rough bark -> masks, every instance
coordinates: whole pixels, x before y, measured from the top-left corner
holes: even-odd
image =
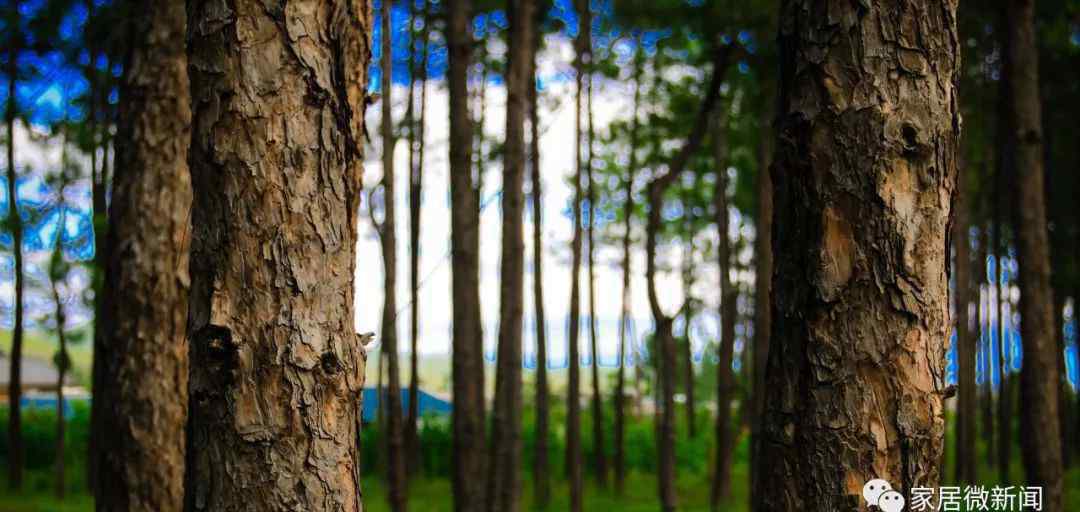
[[[532,57],[530,64],[528,92],[530,124],[530,174],[533,227],[532,235],[533,253],[533,290],[535,313],[536,357],[535,396],[536,415],[533,475],[533,492],[536,508],[543,509],[550,503],[551,491],[549,460],[549,403],[547,342],[543,287],[543,248],[542,199],[543,187],[540,164],[540,129],[538,93],[535,83],[537,71],[536,59],[541,40],[539,31],[534,29]]]
[[[639,51],[635,53],[634,69],[634,95],[629,144],[629,163],[625,178],[625,201],[623,207],[624,230],[622,244],[622,299],[619,324],[619,357],[614,404],[614,457],[613,462],[616,494],[620,496],[624,494],[624,486],[626,474],[625,447],[625,426],[626,422],[625,399],[625,380],[628,341],[633,342],[630,338],[631,302],[632,295],[631,280],[632,262],[631,258],[632,238],[632,220],[634,216],[634,181],[638,171],[637,150],[640,128],[639,114],[641,99],[641,77],[644,59],[643,52]],[[641,364],[641,360],[635,360],[636,367]]]
[[[95,402],[99,402],[101,448],[96,454],[95,493],[97,510],[178,511],[183,508],[184,489],[185,431],[188,401],[188,355],[185,343],[189,288],[188,255],[192,193],[187,160],[192,121],[184,40],[187,20],[183,3],[155,3],[133,22],[121,89],[122,98],[117,123],[116,172],[109,215],[118,221],[106,236],[104,253],[107,258],[100,304],[101,341],[107,349],[96,353],[101,387],[95,389]]]
[[[477,189],[471,167],[471,150],[473,142],[472,122],[469,117],[467,79],[472,50],[471,20],[472,0],[450,0],[447,4],[448,19],[446,33],[449,57],[448,78],[450,121],[449,159],[450,163],[453,332],[452,374],[454,403],[453,422],[453,477],[454,507],[457,512],[481,511],[484,506],[484,469],[485,438],[483,382],[483,345],[479,290],[479,209]]]
[[[873,478],[883,478],[905,495],[915,487],[937,487],[944,432],[945,357],[949,324],[947,254],[951,202],[956,187],[959,120],[957,89],[959,50],[955,3],[918,1],[902,3],[874,1],[825,7],[807,0],[783,0],[780,17],[780,97],[774,179],[775,198],[773,323],[759,481],[775,483],[768,493],[758,493],[756,510],[820,512],[864,508],[863,485]]]
[[[1006,54],[1010,67],[1010,129],[1020,208],[1015,216],[1020,290],[1021,336],[1023,340],[1023,367],[1020,378],[1021,432],[1023,458],[1028,485],[1043,486],[1045,510],[1063,510],[1062,453],[1057,409],[1059,387],[1055,351],[1054,326],[1050,280],[1050,263],[1044,187],[1043,155],[1039,93],[1038,55],[1034,22],[1035,0],[1010,0],[1008,4],[1009,32]]]
[[[381,324],[382,352],[386,357],[386,386],[385,403],[386,439],[387,456],[385,460],[388,488],[387,498],[391,511],[402,512],[407,509],[407,484],[405,440],[402,414],[397,315],[397,277],[396,176],[394,157],[396,142],[393,117],[393,59],[391,1],[384,1],[381,5],[381,43],[382,47],[381,70],[381,155],[383,175],[381,182],[383,190],[383,219],[377,228],[381,245],[384,275],[384,298]]]
[[[502,202],[502,240],[499,330],[494,410],[492,417],[492,448],[489,462],[487,508],[488,512],[516,512],[520,507],[521,482],[520,473],[522,442],[521,426],[522,404],[522,340],[524,309],[524,257],[525,251],[523,233],[525,199],[523,186],[526,160],[525,123],[529,102],[528,88],[533,85],[531,78],[535,0],[518,0],[510,3],[508,10],[509,29],[508,67],[506,78],[507,97]]]
[[[665,193],[684,171],[691,156],[699,150],[708,129],[709,118],[718,101],[720,87],[732,49],[731,45],[713,49],[713,69],[701,105],[685,143],[669,164],[667,171],[649,181],[647,192],[649,209],[646,233],[646,275],[650,308],[655,324],[654,337],[657,354],[660,386],[658,441],[658,485],[662,511],[673,512],[677,506],[677,498],[675,488],[675,464],[674,373],[676,354],[675,340],[672,331],[673,319],[664,312],[660,304],[656,280],[657,269],[656,252],[661,229],[661,215]]]
[[[716,175],[715,188],[713,195],[715,221],[719,239],[717,253],[721,301],[719,312],[721,324],[719,350],[719,361],[717,366],[716,423],[715,427],[716,445],[715,465],[710,493],[710,504],[713,511],[719,510],[721,500],[731,496],[731,467],[735,436],[731,415],[731,403],[735,390],[735,382],[732,367],[734,353],[737,293],[730,277],[733,248],[729,236],[729,204],[727,196],[728,183],[727,168],[728,164],[727,133],[727,109],[722,103],[716,111],[713,129],[714,162]]]
[[[23,231],[21,216],[18,208],[17,187],[18,176],[15,167],[15,138],[14,131],[17,113],[16,95],[18,71],[17,58],[21,41],[10,41],[5,72],[8,78],[8,86],[5,116],[7,135],[6,171],[8,212],[7,223],[12,235],[12,248],[14,264],[14,313],[10,359],[10,382],[8,392],[8,485],[13,490],[22,489],[24,454],[21,417],[21,372],[23,333],[23,290],[24,286],[22,237]],[[16,1],[12,7],[17,13],[22,2]]]
[[[954,252],[954,300],[956,343],[956,353],[958,368],[958,398],[956,418],[955,465],[954,479],[957,484],[974,484],[976,477],[975,454],[976,391],[975,382],[975,357],[977,332],[971,332],[968,306],[972,301],[972,287],[970,241],[970,227],[968,202],[964,196],[966,192],[962,187],[955,202],[954,228],[951,239]]]
[[[751,506],[755,503],[754,497],[764,488],[758,478],[759,457],[766,393],[766,370],[771,334],[771,299],[773,256],[772,252],[773,202],[771,173],[773,132],[773,98],[767,93],[765,113],[761,118],[758,151],[757,197],[758,201],[757,226],[754,251],[755,255],[755,299],[752,384],[753,407],[751,457]]]
[[[358,438],[366,356],[363,344],[371,337],[354,332],[354,275],[362,170],[364,94],[371,52],[372,12],[365,0],[339,0],[269,7],[258,1],[238,0],[227,6],[214,1],[193,0],[188,4],[188,42],[193,112],[192,140],[189,160],[193,187],[190,297],[188,343],[191,364],[185,510],[285,510],[361,511]]]

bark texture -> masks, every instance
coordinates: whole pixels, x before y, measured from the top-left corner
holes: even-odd
[[[483,383],[484,379],[482,330],[479,291],[479,212],[478,193],[471,167],[471,149],[473,142],[473,127],[469,116],[467,80],[473,45],[470,27],[471,0],[449,0],[446,6],[448,14],[446,33],[449,58],[448,76],[450,128],[449,160],[450,164],[452,280],[453,308],[453,339],[452,372],[454,405],[453,418],[453,481],[454,509],[458,512],[482,511],[484,507],[484,470],[485,436]]]
[[[143,15],[132,19],[130,51],[125,59],[117,126],[116,166],[109,217],[117,221],[107,235],[105,278],[100,310],[101,338],[107,349],[97,354],[102,386],[95,389],[95,402],[100,402],[101,450],[97,451],[96,508],[109,511],[178,511],[183,509],[184,489],[185,434],[188,400],[188,349],[185,343],[189,287],[188,262],[192,192],[187,160],[192,121],[184,40],[187,20],[184,3],[166,2],[149,4]]]
[[[365,0],[337,0],[269,5],[251,0],[220,2],[193,0],[188,3],[189,69],[192,87],[193,133],[189,160],[193,186],[190,301],[188,345],[191,363],[185,510],[301,510],[361,512],[358,431],[366,361],[365,340],[354,331],[354,274],[362,170],[364,94],[371,51],[371,5]]]
[[[759,481],[773,483],[769,493],[758,493],[756,510],[815,512],[863,509],[862,485],[873,478],[887,479],[899,492],[938,485],[944,433],[945,357],[949,325],[947,255],[951,208],[957,177],[956,156],[960,127],[957,99],[959,49],[955,2],[869,2],[828,6],[806,0],[782,1],[779,39],[781,56],[778,138],[773,178],[777,212],[774,225],[773,326],[767,374],[769,382]]]
[[[729,234],[729,204],[727,196],[728,183],[727,114],[726,106],[721,104],[716,112],[713,127],[714,145],[714,157],[716,177],[713,203],[718,239],[717,253],[721,302],[719,311],[721,327],[720,331],[719,360],[717,367],[717,410],[715,430],[716,448],[715,465],[710,495],[710,505],[714,511],[719,510],[720,501],[729,497],[731,493],[731,467],[735,436],[731,415],[731,403],[735,390],[735,381],[732,367],[734,354],[737,293],[731,279],[731,261],[733,250]]]
[[[488,512],[516,512],[519,508],[521,489],[520,469],[522,445],[521,423],[522,405],[522,342],[524,307],[524,240],[523,225],[525,197],[523,188],[526,151],[524,128],[529,104],[528,87],[534,85],[531,80],[533,39],[532,31],[534,0],[515,0],[509,4],[508,14],[510,25],[508,57],[505,147],[503,168],[501,274],[498,346],[494,409],[492,417],[492,448],[488,471],[487,508]]]
[[[1061,434],[1057,408],[1059,387],[1050,275],[1050,248],[1047,231],[1041,113],[1039,99],[1038,53],[1035,28],[1035,0],[1010,0],[1008,4],[1009,33],[1006,55],[1011,67],[1010,88],[1010,107],[1011,131],[1019,204],[1015,217],[1020,291],[1021,334],[1023,350],[1023,366],[1020,377],[1021,439],[1024,464],[1028,485],[1043,487],[1045,511],[1063,511],[1063,476]]]

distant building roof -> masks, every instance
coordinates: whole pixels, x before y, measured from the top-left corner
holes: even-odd
[[[435,396],[422,390],[418,390],[418,409],[420,417],[429,414],[451,414],[453,407],[451,402]],[[363,405],[362,418],[366,423],[376,420],[379,406],[379,394],[377,388],[369,387],[363,389]],[[401,391],[401,401],[403,412],[407,413],[409,405],[409,391],[407,387],[403,387]]]
[[[47,390],[56,388],[58,376],[57,370],[51,362],[36,358],[23,355],[21,369],[21,383],[24,391],[35,390]],[[0,393],[6,394],[9,388],[11,359],[7,353],[0,353]],[[65,378],[65,384],[70,384],[71,380],[70,372]]]

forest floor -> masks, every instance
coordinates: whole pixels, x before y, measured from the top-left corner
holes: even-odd
[[[613,491],[597,489],[594,482],[589,482],[585,497],[585,511],[654,512],[658,507],[656,481],[653,475],[634,473],[627,479],[625,496],[618,498]],[[85,494],[70,495],[65,501],[58,501],[44,488],[13,496],[0,491],[0,512],[88,512],[93,510],[93,500]],[[448,512],[452,510],[450,483],[448,479],[418,479],[413,482],[409,491],[409,504],[413,509],[428,512]],[[705,475],[694,475],[679,481],[679,510],[690,512],[703,512],[709,510],[709,493]],[[721,505],[720,510],[734,512],[747,511],[748,491],[745,464],[739,464],[734,468],[732,497]],[[384,492],[384,486],[380,478],[366,478],[363,483],[365,510],[369,512],[385,512],[389,510]],[[1065,510],[1080,510],[1080,468],[1074,468],[1068,473],[1065,485],[1067,498]],[[553,489],[553,500],[548,510],[568,510],[568,490],[564,481],[557,480]],[[523,499],[524,509],[533,509],[531,490],[527,484]],[[982,475],[993,474],[988,468],[982,468]],[[1013,466],[1019,471],[1019,460]],[[997,483],[988,479],[986,485]]]

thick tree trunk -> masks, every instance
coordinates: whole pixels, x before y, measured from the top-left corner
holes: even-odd
[[[522,444],[521,425],[522,403],[522,339],[524,308],[524,252],[523,223],[525,201],[523,185],[526,160],[526,149],[524,129],[529,102],[528,87],[535,85],[532,80],[534,0],[519,0],[510,4],[508,14],[510,24],[508,56],[505,147],[502,186],[502,241],[499,333],[494,408],[492,418],[492,449],[489,463],[487,506],[488,512],[516,512],[519,508],[521,489],[520,469]]]
[[[388,483],[387,499],[391,510],[395,512],[404,512],[407,508],[407,482],[404,428],[402,414],[397,315],[397,276],[396,175],[394,161],[396,141],[393,118],[393,59],[391,2],[385,0],[381,5],[381,42],[382,46],[381,71],[381,113],[383,212],[383,220],[378,228],[381,245],[384,274],[384,299],[381,323],[382,351],[386,356],[385,425],[387,456],[385,461]]]
[[[472,50],[471,20],[472,0],[451,0],[447,3],[448,21],[446,33],[449,55],[448,80],[450,111],[450,154],[451,226],[453,315],[453,338],[452,373],[454,402],[453,423],[453,449],[454,469],[453,481],[454,507],[457,512],[481,511],[484,506],[484,469],[485,437],[483,381],[483,343],[479,291],[479,214],[478,195],[471,169],[471,149],[473,142],[472,122],[469,117],[467,79]]]
[[[719,361],[717,366],[716,423],[715,427],[716,447],[715,465],[710,495],[711,510],[718,511],[721,500],[731,496],[731,467],[735,436],[731,419],[731,402],[735,389],[734,377],[732,367],[734,353],[737,293],[730,278],[732,250],[729,234],[729,207],[727,195],[728,184],[727,167],[728,154],[727,143],[727,108],[721,103],[716,110],[713,129],[714,145],[714,162],[716,175],[715,188],[713,196],[715,221],[719,239],[717,253],[721,302],[719,312],[721,324],[719,350]]]
[[[972,285],[969,230],[970,229],[968,201],[964,196],[966,190],[961,186],[955,203],[954,228],[951,239],[954,251],[954,300],[956,343],[956,354],[958,366],[958,395],[955,452],[955,482],[959,484],[974,484],[976,479],[975,452],[976,393],[975,380],[975,367],[976,333],[971,332],[969,314],[969,305],[972,301]]]
[[[1010,0],[1008,4],[1009,33],[1006,55],[1010,65],[1010,119],[1019,204],[1023,205],[1016,213],[1017,253],[1019,268],[1021,335],[1023,342],[1023,368],[1021,374],[1021,434],[1023,458],[1028,485],[1043,486],[1045,510],[1063,510],[1062,465],[1060,426],[1057,413],[1059,388],[1053,329],[1054,325],[1050,284],[1049,248],[1045,202],[1037,46],[1034,22],[1034,0]]]
[[[639,51],[635,53],[634,84],[634,95],[629,146],[629,162],[624,184],[626,196],[623,207],[623,219],[624,223],[622,265],[622,300],[619,324],[619,357],[614,406],[614,470],[616,495],[624,495],[624,486],[626,474],[625,439],[626,416],[625,405],[625,388],[628,341],[634,343],[630,338],[631,302],[632,295],[631,280],[632,262],[631,258],[632,238],[632,221],[634,214],[634,182],[638,169],[637,150],[640,127],[639,114],[641,99],[641,77],[644,59],[643,52]],[[642,362],[635,357],[635,367],[640,366]]]
[[[532,239],[533,247],[533,293],[535,313],[536,359],[536,393],[535,397],[536,415],[533,475],[533,494],[536,508],[545,509],[550,502],[551,490],[549,467],[549,403],[547,342],[543,287],[543,224],[542,183],[540,163],[540,128],[538,94],[536,86],[537,60],[541,39],[539,32],[534,29],[528,83],[528,92],[530,127],[530,177],[533,223]]]
[[[959,54],[955,3],[917,1],[901,4],[877,1],[830,6],[828,16],[809,0],[784,0],[781,7],[779,134],[774,177],[776,212],[773,246],[777,259],[774,273],[773,322],[759,481],[775,483],[768,493],[758,493],[756,510],[821,512],[864,508],[863,485],[874,477],[884,479],[906,495],[915,487],[937,487],[944,438],[945,358],[949,325],[947,255],[951,203],[956,186],[960,118],[956,86]]]
[[[771,178],[772,144],[775,135],[773,131],[773,98],[766,93],[764,114],[761,118],[757,158],[758,162],[757,188],[758,212],[755,246],[755,311],[753,352],[752,387],[753,409],[751,453],[751,506],[756,503],[755,496],[765,488],[758,478],[759,456],[763,429],[766,389],[766,370],[771,334],[771,300],[773,256],[772,251],[773,187]]]
[[[658,295],[656,279],[657,270],[656,252],[661,229],[661,215],[665,193],[684,171],[690,158],[700,147],[708,129],[709,119],[718,101],[720,85],[727,67],[732,47],[725,46],[713,49],[713,72],[706,89],[704,97],[687,140],[668,167],[667,172],[656,177],[649,182],[647,190],[649,209],[646,233],[646,276],[650,309],[655,322],[654,340],[656,351],[660,393],[657,437],[658,447],[658,483],[661,508],[664,512],[674,512],[677,506],[677,499],[675,487],[675,447],[674,374],[676,354],[675,340],[672,331],[673,319],[663,312]]]
[[[8,397],[8,484],[11,489],[18,490],[22,488],[24,457],[21,416],[21,372],[23,331],[23,291],[24,287],[22,233],[23,228],[20,213],[18,208],[17,185],[18,178],[15,167],[15,126],[17,110],[16,97],[18,69],[17,62],[18,51],[17,44],[12,43],[8,49],[7,66],[5,71],[8,78],[8,86],[5,116],[7,135],[7,167],[6,171],[8,215],[7,222],[12,233],[12,248],[14,264],[14,322],[12,333]],[[16,1],[12,8],[18,11],[21,2]]]
[[[100,365],[100,388],[95,388],[95,402],[100,402],[100,447],[96,462],[95,494],[99,510],[181,511],[184,493],[185,430],[188,401],[188,350],[185,342],[189,287],[188,258],[192,193],[187,160],[192,121],[184,40],[187,18],[183,3],[155,3],[133,24],[133,42],[126,57],[117,130],[116,173],[109,216],[117,221],[106,237],[103,295],[99,302],[102,343],[108,349],[94,354]]]
[[[189,158],[193,188],[189,342],[191,370],[185,510],[361,511],[358,438],[366,356],[363,344],[369,337],[354,332],[355,249],[362,173],[363,125],[372,22],[370,3],[360,0],[330,0],[307,9],[295,3],[269,9],[259,1],[239,0],[223,10],[218,2],[189,1],[189,51],[193,112],[192,145]]]
[[[575,45],[575,74],[576,78],[575,101],[575,156],[574,195],[572,211],[573,223],[571,277],[571,296],[569,300],[569,327],[566,446],[565,464],[570,488],[570,512],[581,512],[583,508],[583,490],[580,409],[580,349],[579,345],[581,308],[580,301],[580,279],[582,243],[582,204],[583,200],[582,181],[584,173],[582,153],[582,108],[584,64],[587,58],[584,37],[585,30],[579,30]],[[575,9],[582,17],[586,16],[590,6],[586,0],[575,0]]]

